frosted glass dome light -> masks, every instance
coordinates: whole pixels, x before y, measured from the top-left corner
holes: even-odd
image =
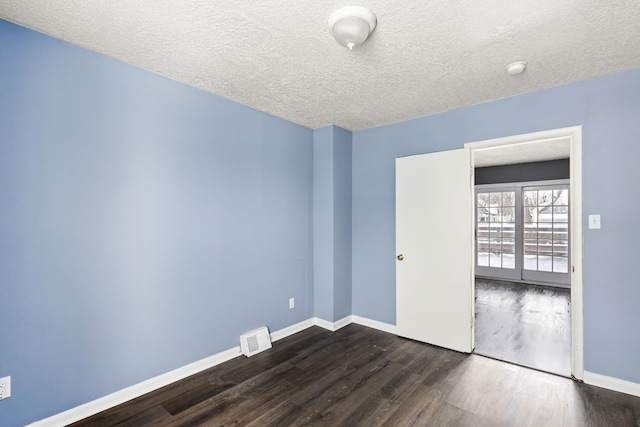
[[[369,9],[358,6],[348,6],[335,11],[330,17],[328,22],[329,30],[338,43],[351,49],[364,43],[375,28],[377,23],[377,19],[374,13]]]

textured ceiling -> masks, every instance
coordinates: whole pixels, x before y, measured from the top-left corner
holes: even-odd
[[[566,159],[570,158],[570,140],[567,138],[558,138],[520,143],[474,150],[473,153],[475,167],[484,167],[533,162],[562,159]]]
[[[640,66],[640,2],[636,0],[431,0],[368,1],[354,3],[374,10],[379,24],[367,43],[351,51],[335,43],[328,31],[327,20],[333,11],[348,4],[341,1],[235,0],[224,1],[206,0],[0,0],[0,17],[286,119],[315,129],[332,123],[351,130],[369,128]],[[504,68],[507,63],[524,58],[530,67],[521,75],[509,77]]]

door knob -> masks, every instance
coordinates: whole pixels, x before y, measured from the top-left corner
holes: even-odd
[[[401,254],[399,254],[398,256],[397,254],[397,259],[398,261],[402,261],[404,258],[405,257]]]

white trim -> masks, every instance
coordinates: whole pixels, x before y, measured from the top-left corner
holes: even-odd
[[[280,340],[294,334],[302,331],[310,327],[315,325],[314,319],[312,318],[306,320],[274,332],[270,334],[272,342]]]
[[[396,326],[391,324],[386,323],[354,315],[350,315],[333,323],[319,318],[314,318],[315,325],[331,331],[335,331],[352,323],[372,328],[384,332],[397,335]]]
[[[30,427],[62,427],[81,420],[178,381],[230,360],[241,355],[240,347],[237,346],[201,360],[192,363],[105,396],[28,425]],[[352,323],[355,323],[390,333],[395,334],[395,326],[357,316],[350,315],[333,323],[316,317],[311,318],[274,332],[270,334],[272,341],[277,341],[313,326],[318,326],[333,332]]]
[[[476,249],[476,238],[472,237],[469,243],[471,246],[470,250],[471,258],[469,265],[469,270],[470,302],[471,311],[470,316],[471,334],[470,353],[473,353],[475,346],[476,327],[475,304],[475,287],[476,265],[475,259]],[[470,196],[468,201],[471,214],[468,220],[470,223],[470,230],[476,230],[476,214],[477,210],[475,204],[475,161],[472,149],[465,146],[469,163],[469,176]]]
[[[335,331],[340,329],[352,323],[353,323],[352,317],[353,316],[349,315],[335,322],[334,323],[334,327],[333,331]]]
[[[466,143],[465,142],[464,147],[474,150],[526,143],[532,143],[566,138],[574,136],[576,131],[581,132],[581,126],[574,126],[572,127],[568,127],[517,135],[510,136],[474,142]]]
[[[346,326],[353,323],[352,316],[346,316],[346,317],[335,322],[331,322],[314,316],[313,320],[315,325],[323,328],[333,332]]]
[[[352,323],[372,328],[384,332],[397,335],[396,326],[391,324],[386,323],[354,315],[350,315],[333,323],[319,318],[314,318],[315,325],[331,331],[335,331]]]
[[[96,414],[103,411],[111,408],[180,380],[207,369],[230,360],[241,355],[240,347],[238,346],[184,366],[105,396],[55,415],[28,425],[31,427],[36,427],[65,426]]]
[[[619,392],[635,396],[640,397],[640,384],[616,378],[593,373],[586,371],[584,373],[584,382],[590,385],[600,387]]]
[[[396,325],[394,325],[374,320],[354,315],[352,315],[352,322],[357,324],[375,329],[392,334],[397,335],[396,329]]]
[[[582,271],[583,239],[582,216],[582,126],[575,126],[544,131],[463,144],[467,148],[472,150],[472,168],[473,166],[473,151],[494,147],[545,141],[564,138],[570,138],[570,179],[571,243],[570,254],[573,271],[571,279],[571,295],[572,375],[579,380],[583,379],[584,375],[583,313],[583,292]]]
[[[571,245],[570,249],[571,263],[573,271],[571,279],[571,297],[572,373],[576,379],[582,380],[585,374],[584,367],[583,320],[583,269],[582,265],[583,253],[583,205],[582,200],[583,196],[582,181],[582,126],[567,129],[570,139],[570,184],[571,216],[570,220],[571,232]]]
[[[325,329],[330,331],[334,331],[334,328],[333,323],[320,318],[314,317],[313,319],[314,325]]]

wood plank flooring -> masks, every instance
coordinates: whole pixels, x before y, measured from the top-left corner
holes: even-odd
[[[248,358],[242,356],[77,423],[73,426],[384,426],[632,426],[637,427],[640,419],[640,398],[589,386],[561,377],[475,355],[467,355],[402,338],[358,325],[353,324],[331,333],[316,326],[274,343],[272,349]]]
[[[475,353],[565,376],[571,376],[571,338],[570,289],[537,286],[476,278],[475,314],[476,316]]]

